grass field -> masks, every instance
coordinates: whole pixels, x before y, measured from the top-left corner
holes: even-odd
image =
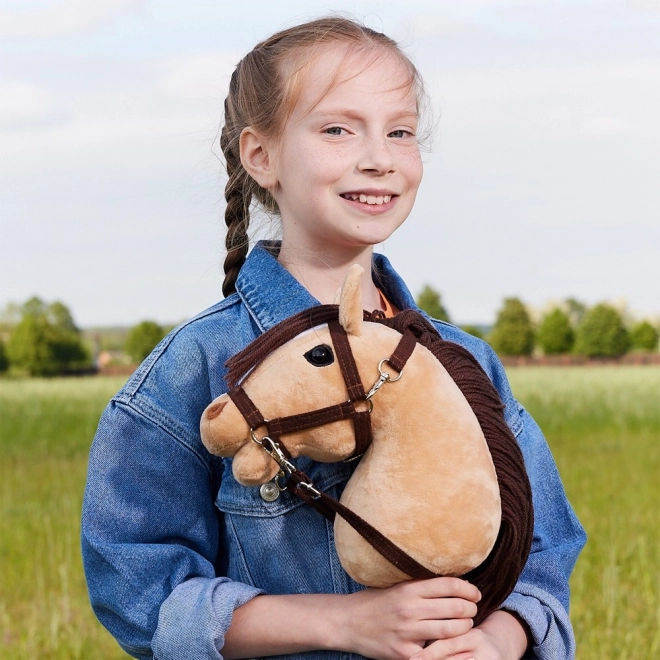
[[[579,660],[650,660],[660,655],[660,367],[595,367],[591,368],[522,368],[508,370],[514,392],[546,431],[571,500],[589,534],[589,542],[580,559],[573,580],[572,618],[576,629]],[[116,660],[127,657],[96,621],[88,605],[79,554],[79,519],[88,448],[100,413],[111,394],[121,386],[121,379],[89,378],[21,381],[0,380],[0,635],[3,659]]]

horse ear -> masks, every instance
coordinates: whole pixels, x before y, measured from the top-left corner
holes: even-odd
[[[349,269],[341,289],[339,305],[339,322],[346,332],[350,335],[360,336],[363,318],[362,300],[360,283],[364,270],[359,264],[353,264]]]

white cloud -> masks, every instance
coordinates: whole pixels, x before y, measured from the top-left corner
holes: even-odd
[[[21,81],[0,80],[0,130],[6,131],[19,130],[51,124],[58,119],[52,94],[47,90],[36,85]]]
[[[241,54],[233,53],[209,53],[171,58],[166,64],[167,70],[156,83],[156,89],[172,97],[184,99],[207,99],[211,96],[225,96],[227,92],[231,75],[236,65],[241,58]]]
[[[17,10],[13,9],[0,9],[0,37],[48,37],[79,33],[96,27],[109,19],[130,9],[136,8],[144,4],[144,0],[53,0],[37,3],[38,7]]]

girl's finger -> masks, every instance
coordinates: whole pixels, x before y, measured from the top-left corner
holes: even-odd
[[[421,622],[419,628],[419,636],[424,639],[431,640],[443,640],[459,636],[468,632],[473,626],[473,622],[471,618],[460,618],[447,620],[427,621]]]
[[[477,613],[477,606],[474,602],[460,598],[427,598],[422,604],[420,608],[420,618],[431,620],[460,619],[472,619]]]
[[[462,598],[473,602],[477,602],[481,599],[481,594],[476,586],[460,578],[452,577],[440,577],[414,582],[416,589],[420,596],[427,598],[445,598],[449,597]]]

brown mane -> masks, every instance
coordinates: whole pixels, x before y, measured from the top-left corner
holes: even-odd
[[[464,576],[479,588],[482,594],[475,626],[500,606],[513,589],[523,569],[531,548],[533,532],[533,517],[532,496],[521,450],[504,417],[504,406],[494,386],[473,355],[458,344],[444,340],[429,321],[414,310],[406,310],[388,319],[377,313],[364,312],[364,320],[383,324],[402,334],[406,329],[439,360],[462,392],[477,417],[490,451],[499,484],[502,511],[501,524],[497,540],[490,554],[482,564]],[[242,377],[261,362],[266,356],[304,331],[338,318],[338,305],[322,305],[300,312],[262,334],[247,347],[227,361],[228,372],[226,379],[230,387],[235,387]]]

